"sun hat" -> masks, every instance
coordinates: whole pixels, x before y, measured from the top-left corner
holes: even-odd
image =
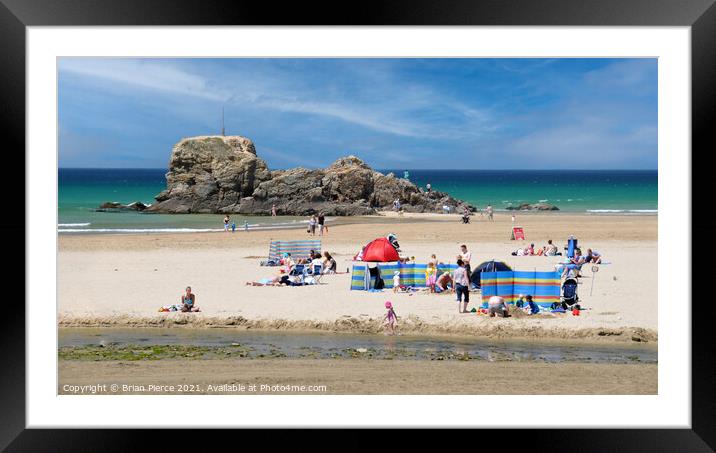
[[[394,271],[394,275],[399,275],[400,273],[400,271],[396,271],[398,270]]]
[[[388,302],[385,302],[385,307],[388,308],[392,308],[392,303],[390,301],[386,301]]]

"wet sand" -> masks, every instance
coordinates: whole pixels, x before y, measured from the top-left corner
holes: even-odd
[[[598,364],[564,363],[560,364],[470,361],[433,361],[332,359],[198,360],[178,360],[123,362],[60,361],[58,394],[78,394],[80,388],[74,386],[103,385],[95,388],[101,394],[335,394],[486,394],[515,395],[538,394],[657,394],[657,364]],[[174,389],[150,389],[150,385],[174,386]],[[118,392],[112,392],[111,384],[119,385]],[[256,392],[248,391],[252,384],[256,385]],[[89,395],[92,389],[88,387],[83,390]],[[304,385],[303,389],[289,387]],[[123,385],[134,386],[122,390]]]

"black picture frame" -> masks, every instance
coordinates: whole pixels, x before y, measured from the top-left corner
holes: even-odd
[[[0,0],[0,62],[0,117],[6,128],[3,147],[14,152],[14,168],[26,168],[20,151],[25,149],[25,78],[26,26],[186,25],[461,25],[586,26],[689,26],[692,33],[692,168],[704,167],[704,156],[715,149],[711,122],[716,115],[716,7],[713,0],[670,1],[666,0],[526,0],[481,1],[457,0],[438,2],[428,0],[368,1],[346,4],[324,1],[284,3],[279,6],[266,2],[225,1],[129,0]],[[540,430],[538,437],[532,430],[520,430],[509,434],[509,446],[572,451],[713,451],[716,447],[716,373],[711,365],[713,337],[710,316],[700,316],[695,309],[692,324],[692,429],[648,430],[611,429],[605,430]],[[78,450],[83,451],[127,451],[140,447],[165,449],[186,441],[186,436],[158,434],[145,430],[58,430],[25,429],[25,311],[16,303],[13,310],[4,310],[0,334],[3,356],[0,372],[0,447],[12,451]],[[14,214],[0,218],[0,226],[5,234],[31,241],[25,232],[24,218]],[[374,446],[376,441],[364,433],[340,431],[341,443],[351,449]],[[293,431],[289,434],[269,437],[272,448],[295,446],[312,433]],[[692,237],[708,237],[716,228],[715,222],[703,214],[698,221],[692,220]],[[26,269],[13,256],[13,265],[6,270],[7,282],[20,281]],[[211,443],[227,440],[236,443],[237,435],[229,430],[209,435],[199,434]],[[706,206],[708,193],[692,187],[692,207]],[[413,432],[409,434],[396,434],[408,449],[426,437]],[[466,440],[478,449],[484,437],[501,438],[486,434],[478,437],[468,434]],[[714,268],[714,264],[702,263],[697,266],[703,276]]]

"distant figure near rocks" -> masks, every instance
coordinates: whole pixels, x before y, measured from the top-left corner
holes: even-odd
[[[356,156],[341,157],[325,169],[311,169],[299,168],[271,171],[263,160],[258,157],[254,144],[250,139],[240,136],[201,136],[183,139],[173,146],[166,176],[167,188],[156,196],[156,202],[143,211],[153,213],[204,213],[274,215],[279,211],[284,215],[310,216],[322,212],[327,216],[366,215],[393,208],[394,200],[401,200],[401,209],[407,212],[439,212],[444,204],[457,211],[468,204],[439,191],[424,192],[409,180],[397,178],[391,173],[385,175],[374,170]]]

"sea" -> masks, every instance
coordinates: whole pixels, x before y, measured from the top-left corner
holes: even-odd
[[[433,190],[443,191],[483,209],[489,204],[498,212],[519,204],[543,202],[555,205],[560,209],[559,213],[575,213],[625,215],[656,215],[658,211],[658,172],[653,170],[426,170],[386,169],[378,171],[404,177],[424,188],[429,183]],[[223,230],[223,215],[203,214],[180,215],[131,212],[97,212],[98,205],[108,201],[126,204],[137,201],[147,204],[154,203],[154,196],[166,188],[165,169],[82,169],[60,168],[58,175],[58,232],[67,234],[98,233],[194,232]],[[247,222],[249,229],[269,229],[304,226],[307,220],[303,217],[283,216],[278,217],[234,215],[233,219],[240,231]]]

